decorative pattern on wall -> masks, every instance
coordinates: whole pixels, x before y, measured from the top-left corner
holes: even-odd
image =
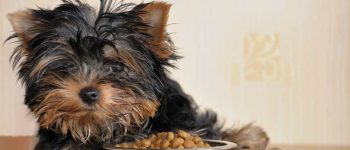
[[[249,33],[244,36],[243,48],[244,54],[244,76],[245,80],[252,81],[275,81],[280,79],[281,66],[280,49],[280,37],[278,33],[265,34],[261,33]]]
[[[243,34],[242,42],[243,50],[242,48],[243,57],[243,61],[240,63],[232,63],[232,84],[237,85],[241,83],[246,81],[259,82],[263,81],[270,82],[281,82],[290,85],[291,83],[291,70],[290,66],[286,60],[283,60],[281,56],[281,50],[280,46],[281,44],[280,33],[276,32],[271,33],[254,32],[250,33]]]

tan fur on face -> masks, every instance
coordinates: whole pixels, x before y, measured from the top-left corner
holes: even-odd
[[[59,88],[40,95],[41,102],[33,111],[42,128],[49,128],[61,133],[66,134],[70,133],[73,137],[75,139],[85,143],[92,138],[107,138],[112,136],[113,126],[111,125],[117,123],[124,127],[124,133],[130,128],[132,124],[136,125],[140,125],[144,120],[154,116],[159,104],[157,100],[150,100],[134,96],[134,94],[129,90],[117,89],[108,84],[96,84],[92,75],[88,79],[72,77],[68,79],[48,78],[44,81],[53,84]],[[83,103],[79,96],[80,89],[89,86],[97,88],[101,94],[100,98],[95,105],[89,106]]]
[[[46,59],[41,59],[37,65],[33,68],[30,74],[30,77],[32,77],[37,73],[44,70],[45,67],[49,64],[53,62],[58,60],[63,59],[63,56],[51,56],[49,57],[44,58]]]
[[[104,57],[105,57],[111,60],[116,60],[120,59],[123,63],[137,73],[141,73],[140,74],[144,73],[140,66],[140,65],[134,57],[130,52],[131,51],[125,48],[118,48],[118,52],[113,48],[109,46],[107,46],[103,48],[104,53]]]

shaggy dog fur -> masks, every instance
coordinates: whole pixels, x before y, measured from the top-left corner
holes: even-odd
[[[268,137],[262,129],[250,124],[238,129],[222,129],[214,112],[208,110],[200,111],[190,96],[184,93],[179,84],[168,77],[166,67],[175,67],[171,62],[180,58],[175,52],[174,46],[166,31],[166,27],[170,5],[163,2],[156,2],[136,4],[118,2],[111,0],[101,0],[100,7],[97,11],[89,5],[78,0],[73,2],[64,0],[62,4],[53,9],[31,9],[9,14],[9,19],[16,33],[8,39],[18,39],[19,43],[12,56],[13,66],[18,68],[18,75],[26,88],[25,103],[34,115],[40,127],[38,134],[39,140],[35,148],[37,150],[86,149],[101,149],[105,146],[145,137],[155,132],[168,131],[174,131],[180,129],[198,133],[202,138],[226,140],[238,143],[238,148],[259,149],[265,149],[268,142]]]

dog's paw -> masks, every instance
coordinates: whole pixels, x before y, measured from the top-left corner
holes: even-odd
[[[237,149],[242,149],[261,150],[265,150],[269,142],[269,139],[265,131],[260,127],[256,126],[251,123],[242,127],[225,130],[222,134],[223,141],[224,140],[231,141],[236,143],[238,145]]]

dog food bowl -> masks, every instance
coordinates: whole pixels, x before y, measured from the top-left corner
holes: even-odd
[[[182,150],[229,150],[233,149],[237,147],[237,144],[231,142],[218,140],[203,140],[208,143],[211,147],[199,148],[186,148]],[[114,148],[109,147],[111,148],[105,148],[108,150],[125,150],[126,148],[116,148],[112,147]],[[145,149],[148,150],[160,150],[158,149]],[[168,149],[167,147],[167,150],[177,150],[175,149]],[[127,148],[131,150],[133,149],[131,148]],[[139,147],[138,149],[140,149]]]

